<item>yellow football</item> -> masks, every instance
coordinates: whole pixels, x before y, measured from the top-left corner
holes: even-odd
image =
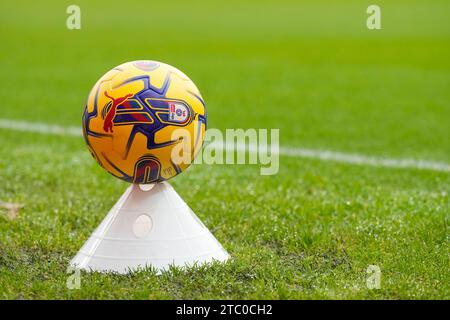
[[[101,166],[113,175],[128,182],[146,184],[167,180],[179,174],[189,166],[197,153],[201,149],[206,128],[206,108],[200,93],[196,86],[184,73],[172,66],[156,61],[141,60],[125,63],[109,71],[98,80],[88,96],[83,116],[83,132],[86,143],[92,155]]]

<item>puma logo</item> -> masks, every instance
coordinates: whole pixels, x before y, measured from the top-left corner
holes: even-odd
[[[130,97],[134,95],[132,94],[127,94],[126,96],[117,98],[112,97],[108,95],[107,91],[105,91],[104,94],[107,97],[112,100],[112,105],[105,119],[103,128],[105,132],[113,132],[113,120],[115,116],[116,112],[118,106],[124,102]]]

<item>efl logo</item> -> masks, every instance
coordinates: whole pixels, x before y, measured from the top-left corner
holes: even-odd
[[[187,107],[183,104],[175,102],[169,102],[169,119],[170,121],[179,123],[183,123],[187,121],[189,116],[189,111]]]

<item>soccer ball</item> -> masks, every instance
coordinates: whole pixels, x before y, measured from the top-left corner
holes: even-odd
[[[114,176],[131,183],[148,184],[169,179],[184,171],[190,164],[202,146],[206,124],[206,111],[204,102],[195,84],[181,71],[169,65],[155,61],[134,61],[125,63],[112,69],[99,79],[89,94],[83,115],[83,130],[85,141],[92,155],[100,165]],[[173,153],[187,161],[174,161]]]

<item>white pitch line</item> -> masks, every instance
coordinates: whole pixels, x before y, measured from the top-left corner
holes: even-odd
[[[57,125],[53,125],[42,123],[31,122],[12,120],[4,119],[0,119],[0,128],[5,129],[9,129],[17,131],[21,131],[37,133],[56,135],[69,136],[82,136],[81,128],[77,127],[64,127]]]
[[[324,161],[331,161],[344,163],[377,167],[397,168],[431,170],[441,172],[450,172],[450,164],[428,160],[407,158],[387,158],[368,156],[359,154],[345,153],[326,150],[321,150],[297,148],[280,147],[280,154],[287,156],[290,156],[304,158],[316,159]]]
[[[379,167],[406,169],[430,170],[440,172],[450,172],[450,164],[428,160],[407,158],[392,158],[376,157],[358,154],[349,153],[345,153],[327,150],[286,147],[279,147],[279,155],[300,158],[304,158],[341,163]],[[81,128],[77,127],[65,127],[57,125],[4,119],[0,119],[0,129],[5,129],[46,134],[66,136],[82,136]],[[251,146],[246,149],[244,145],[237,145],[235,150],[241,151],[246,150],[250,152],[257,152],[257,146]],[[232,146],[226,145],[225,149],[232,149]]]

